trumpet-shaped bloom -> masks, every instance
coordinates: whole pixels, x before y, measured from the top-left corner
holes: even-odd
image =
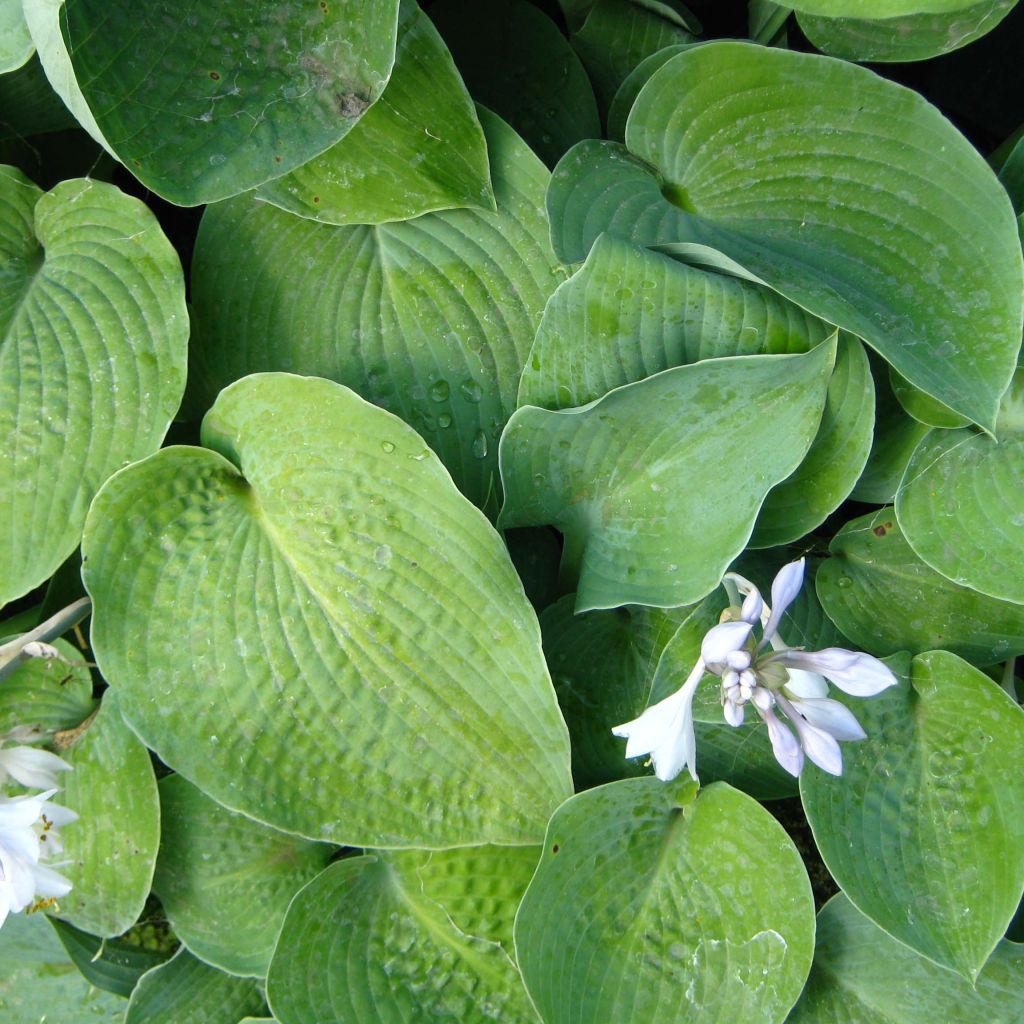
[[[803,559],[783,566],[772,583],[772,605],[767,605],[754,585],[738,574],[727,574],[726,585],[743,598],[742,603],[727,610],[722,621],[709,630],[702,641],[700,658],[682,687],[633,721],[613,728],[615,735],[628,737],[626,757],[649,754],[659,779],[673,779],[686,765],[696,779],[696,758],[692,703],[695,691],[706,671],[720,678],[723,716],[728,724],[739,727],[744,721],[746,704],[751,704],[766,726],[776,759],[790,774],[800,775],[806,757],[830,774],[842,774],[842,758],[839,742],[863,739],[866,735],[853,713],[841,703],[828,697],[828,682],[857,697],[872,696],[897,683],[893,674],[881,661],[869,655],[833,647],[812,653],[789,647],[777,633],[788,606],[797,598],[803,582],[805,563]],[[761,628],[760,641],[755,636],[756,626]]]
[[[71,766],[57,755],[36,747],[26,746],[4,747],[15,734],[10,733],[0,741],[0,786],[10,778],[24,787],[47,790],[58,788],[58,774],[70,770]]]

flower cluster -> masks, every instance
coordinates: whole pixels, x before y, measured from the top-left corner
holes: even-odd
[[[696,750],[692,705],[695,692],[707,672],[719,676],[724,719],[732,726],[741,726],[749,703],[766,725],[776,760],[792,775],[800,775],[806,757],[833,776],[842,774],[842,758],[839,742],[862,739],[866,736],[855,716],[841,703],[828,697],[827,679],[846,693],[860,697],[872,696],[897,683],[893,673],[879,660],[869,655],[832,647],[814,653],[788,647],[778,635],[780,620],[803,586],[804,559],[783,566],[772,584],[772,606],[766,605],[754,584],[737,574],[727,574],[724,584],[737,599],[703,638],[700,657],[684,684],[675,693],[645,710],[639,718],[614,728],[613,734],[627,739],[626,757],[649,755],[659,779],[667,781],[677,776],[685,766],[696,780]],[[754,634],[757,625],[762,629],[759,642]]]
[[[71,890],[71,882],[53,868],[63,866],[59,862],[50,864],[63,850],[58,828],[77,819],[76,813],[50,801],[58,791],[57,774],[72,767],[55,754],[27,745],[7,746],[11,743],[37,738],[39,733],[29,728],[17,728],[0,738],[0,786],[12,781],[25,787],[44,790],[40,793],[9,796],[0,792],[0,927],[8,915],[50,903]]]

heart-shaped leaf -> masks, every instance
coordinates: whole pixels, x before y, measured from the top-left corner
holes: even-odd
[[[635,603],[674,607],[699,600],[718,584],[726,567],[744,547],[767,491],[797,468],[817,431],[836,348],[830,341],[802,355],[745,356],[711,360],[672,369],[615,390],[598,401],[577,409],[550,411],[525,406],[514,414],[501,441],[500,460],[506,499],[500,522],[505,526],[552,524],[564,533],[563,569],[578,573],[577,611]],[[743,428],[756,422],[757,431]]]
[[[431,22],[412,0],[404,0],[401,7],[394,69],[384,93],[343,140],[299,168],[258,188],[257,197],[298,215],[333,224],[371,224],[408,219],[435,210],[470,206],[495,209],[490,187],[486,142],[471,100],[442,39]]]
[[[549,174],[522,141],[493,115],[483,115],[498,211],[453,210],[390,225],[338,227],[316,224],[245,197],[207,209],[197,238],[192,280],[194,310],[199,329],[191,370],[194,403],[205,409],[222,387],[252,371],[285,370],[335,379],[410,422],[438,454],[464,492],[479,505],[494,499],[497,482],[497,444],[503,424],[514,409],[518,380],[546,300],[564,276],[550,249],[542,199]]]
[[[808,311],[863,338],[917,387],[991,431],[1019,349],[1024,288],[1018,230],[1006,195],[976,150],[918,95],[844,61],[741,43],[716,42],[687,49],[657,70],[640,92],[626,125],[628,151],[612,143],[584,143],[568,153],[554,173],[549,199],[556,249],[565,258],[580,260],[601,230],[642,242],[695,242],[714,247]]]
[[[953,431],[933,430],[923,438],[911,459],[895,500],[896,514],[906,540],[921,559],[951,581],[997,598],[1024,605],[1024,576],[1019,569],[1024,560],[1024,433],[1007,434],[998,441],[966,429]]]
[[[203,963],[182,947],[170,960],[148,972],[140,980],[133,992],[124,1017],[124,1024],[217,1024],[237,1021],[242,1017],[259,1014],[265,1010],[265,1002],[255,980],[231,976]]]
[[[536,1024],[536,1018],[512,958],[512,918],[536,866],[539,850],[535,847],[478,847],[431,853],[420,851],[359,857],[336,862],[298,894],[289,909],[268,979],[268,996],[276,1019],[283,1024],[306,1024],[311,1020],[400,1022],[418,1024],[447,1019],[472,1024],[496,1020],[517,1024]]]
[[[915,653],[944,648],[981,667],[1024,653],[1024,607],[985,596],[980,592],[956,585],[919,559],[904,539],[891,507],[850,521],[835,535],[829,549],[833,557],[824,562],[816,578],[817,591],[828,614],[857,647],[881,657],[903,651]]]
[[[163,833],[153,886],[174,932],[200,959],[231,974],[265,976],[288,905],[295,893],[327,866],[335,848],[284,834],[220,806],[182,777],[175,774],[159,782]]]
[[[842,1021],[848,1024],[930,1024],[938,1022],[1009,1024],[1017,1019],[1024,994],[1024,947],[1004,941],[997,946],[973,985],[931,962],[883,932],[840,894],[831,899],[818,915],[814,961],[806,988],[786,1024],[821,1024],[826,1021]]]
[[[498,535],[460,494],[421,438],[403,422],[330,381],[263,373],[226,388],[203,422],[203,448],[171,447],[113,477],[93,504],[83,546],[83,577],[94,602],[93,647],[104,676],[117,691],[125,716],[161,759],[222,804],[281,830],[352,845],[448,847],[482,842],[535,843],[552,810],[570,792],[567,736],[542,657],[539,627]],[[184,593],[190,602],[187,618],[179,613]]]
[[[932,58],[967,45],[996,27],[1016,5],[1017,0],[983,0],[976,2],[966,1],[955,10],[932,13],[916,13],[873,20],[844,17],[798,16],[799,28],[817,48],[833,56],[860,61],[917,61]]]
[[[620,385],[636,382],[666,369],[710,358],[739,355],[805,352],[830,335],[834,329],[763,287],[735,277],[712,273],[608,235],[598,237],[581,268],[552,294],[545,308],[519,387],[518,404],[560,410],[594,401]]]
[[[553,21],[542,11],[524,0],[476,0],[470,6],[457,0],[443,0],[430,6],[430,16],[448,44],[470,91],[477,100],[504,118],[548,165],[552,167],[568,148],[582,139],[600,136],[601,128],[594,91],[578,57]]]
[[[399,0],[352,0],[312,4],[288,0],[265,7],[239,6],[220,0],[183,9],[171,0],[154,0],[142,7],[125,0],[67,0],[58,16],[74,77],[99,129],[114,153],[147,187],[172,202],[192,206],[239,194],[306,162],[342,138],[383,91],[394,61]]]
[[[160,838],[160,812],[156,781],[148,751],[125,723],[118,709],[116,694],[108,691],[95,718],[60,754],[74,769],[61,777],[64,790],[57,800],[79,814],[79,820],[62,828],[63,858],[69,865],[61,870],[74,885],[70,893],[60,899],[59,916],[85,931],[101,937],[118,936],[134,924],[143,909],[150,890]]]
[[[750,1019],[781,1023],[799,994],[810,965],[813,943],[813,904],[809,883],[797,850],[776,820],[752,799],[719,782],[698,792],[693,784],[665,784],[655,779],[628,779],[582,793],[559,807],[549,826],[540,864],[516,917],[516,953],[526,986],[545,1024],[686,1020],[689,1024]]]
[[[8,532],[0,553],[0,605],[27,592],[51,575],[78,545],[87,507],[104,479],[127,462],[157,449],[183,394],[188,327],[180,262],[149,209],[110,185],[87,179],[67,180],[45,195],[14,168],[0,168],[0,434],[6,439],[0,451],[0,519]]]
[[[891,935],[923,955],[973,981],[1010,923],[1024,888],[1024,862],[1019,855],[1024,839],[1024,712],[987,676],[949,652],[935,651],[893,663],[901,682],[883,693],[863,701],[834,693],[854,710],[869,738],[844,746],[844,774],[838,779],[809,766],[800,777],[801,798],[817,845],[831,874],[858,909]]]

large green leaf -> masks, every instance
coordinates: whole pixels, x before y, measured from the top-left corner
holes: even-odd
[[[383,91],[394,62],[398,0],[352,0],[314,4],[287,0],[268,6],[239,6],[220,0],[210,3],[153,0],[141,7],[129,0],[68,0],[60,11],[60,26],[74,76],[98,128],[115,154],[148,188],[173,202],[191,206],[238,194],[305,163],[343,137]]]
[[[781,1022],[799,994],[810,965],[813,943],[813,904],[809,883],[797,850],[776,820],[752,799],[719,782],[697,793],[694,785],[665,784],[655,779],[629,779],[582,793],[560,807],[549,825],[541,861],[516,918],[516,950],[526,987],[546,1024],[685,1020],[689,1024],[755,1019],[770,1024]]]
[[[33,54],[34,45],[23,15],[21,0],[0,0],[0,74],[6,74],[23,66]]]
[[[670,45],[658,50],[640,62],[627,76],[617,90],[608,111],[606,138],[615,142],[624,143],[626,126],[629,113],[640,91],[653,74],[673,57],[691,46],[700,44],[695,42]]]
[[[568,148],[581,139],[600,136],[600,121],[593,89],[578,57],[549,16],[523,0],[476,0],[470,5],[457,0],[443,0],[430,6],[430,16],[444,37],[473,96],[505,119],[549,166],[553,166]]]
[[[966,1],[955,10],[936,13],[919,13],[874,20],[801,15],[798,19],[801,30],[817,48],[833,56],[860,61],[911,61],[926,60],[965,46],[995,28],[1015,6],[1018,0],[983,0],[976,2]]]
[[[57,638],[52,644],[66,661],[55,659],[31,658],[24,662],[0,684],[0,735],[20,725],[36,726],[44,730],[61,730],[74,728],[84,721],[94,709],[92,678],[82,652],[65,641]]]
[[[0,434],[5,439],[0,452],[0,519],[7,535],[0,551],[0,605],[27,592],[51,575],[78,545],[88,504],[104,479],[126,462],[157,449],[182,396],[188,327],[180,262],[149,209],[108,184],[85,179],[66,181],[45,195],[14,168],[0,168]]]
[[[973,985],[922,957],[878,928],[841,894],[832,899],[818,914],[814,961],[807,985],[787,1024],[822,1024],[827,1021],[848,1024],[983,1024],[1017,1024],[1024,995],[1024,947],[1005,941],[998,945]]]
[[[673,0],[652,3],[647,0],[596,0],[581,27],[572,34],[570,41],[590,75],[601,109],[607,110],[617,90],[629,73],[645,58],[670,45],[690,43],[695,39],[690,30],[695,28],[692,17]]]
[[[627,123],[627,151],[616,144],[589,142],[568,153],[554,173],[549,199],[556,249],[565,258],[580,260],[601,230],[644,243],[693,241],[715,248],[807,310],[865,339],[915,386],[991,430],[1000,398],[1012,373],[1021,336],[1022,264],[1016,224],[1006,195],[977,151],[918,95],[845,61],[733,42],[716,42],[688,49],[663,65],[641,90]]]
[[[172,775],[159,782],[163,832],[153,885],[173,930],[194,955],[226,972],[240,975],[265,976],[289,902],[298,891],[327,865],[335,847],[289,836],[221,807],[181,776]]]
[[[148,972],[140,980],[132,994],[123,1024],[232,1024],[247,1016],[260,1014],[265,1009],[265,1002],[255,980],[228,975],[199,961],[183,947],[170,960]]]
[[[9,916],[0,930],[0,1010],[5,1024],[84,1024],[123,1024],[124,1000],[118,996],[91,986],[75,966],[43,914]]]
[[[284,370],[333,378],[410,422],[427,440],[471,500],[481,505],[494,496],[497,479],[497,442],[506,419],[514,409],[519,377],[547,297],[565,276],[550,249],[542,196],[549,176],[540,162],[511,130],[492,115],[483,118],[489,144],[497,211],[465,210],[431,214],[411,221],[378,226],[332,227],[297,218],[246,197],[209,208],[197,239],[192,279],[194,310],[199,329],[191,369],[196,401],[205,408],[221,388],[249,372]]]
[[[412,0],[404,0],[401,10],[394,70],[383,95],[340,143],[288,174],[264,184],[257,191],[257,197],[298,215],[333,224],[373,224],[411,218],[435,210],[467,206],[494,209],[489,177],[486,142],[470,98],[447,49],[433,24]]]
[[[951,581],[997,598],[1024,605],[1024,486],[1024,433],[1007,434],[997,441],[967,429],[954,431],[932,430],[916,448],[896,497],[896,514],[907,541],[920,558]]]
[[[817,591],[828,614],[857,647],[880,657],[903,651],[915,653],[944,648],[981,667],[1024,653],[1024,607],[985,596],[980,592],[956,585],[920,560],[904,539],[891,507],[851,520],[835,536],[829,547],[833,556],[823,564],[816,579]]]
[[[59,916],[85,931],[101,937],[119,936],[138,920],[150,890],[160,837],[160,811],[156,782],[148,751],[122,720],[114,692],[107,691],[97,715],[61,755],[75,769],[61,778],[64,789],[58,800],[78,813],[80,819],[62,829],[64,857],[69,863],[62,871],[73,884],[71,892],[60,900]]]
[[[118,693],[125,716],[161,759],[223,805],[282,830],[353,845],[446,847],[484,842],[535,843],[552,810],[570,792],[568,741],[541,653],[538,624],[497,533],[460,494],[421,438],[404,423],[330,381],[263,373],[226,389],[203,421],[203,448],[171,447],[111,478],[93,505],[85,536],[83,576],[94,602],[93,648],[104,675]]]
[[[763,287],[735,277],[712,273],[604,234],[596,240],[582,267],[553,293],[546,306],[520,383],[518,403],[559,410],[592,402],[620,385],[636,382],[663,370],[709,358],[738,355],[804,352],[829,336],[834,329]]]
[[[809,766],[801,776],[801,797],[818,847],[831,874],[856,906],[882,928],[923,955],[973,980],[1006,930],[1024,890],[1024,862],[1019,855],[1024,839],[1024,712],[987,676],[949,652],[936,651],[895,662],[900,684],[866,701],[837,695],[854,710],[869,738],[844,747],[844,774],[837,779]]]
[[[268,979],[268,996],[276,1019],[283,1024],[306,1024],[314,1020],[350,1024],[422,1024],[442,1020],[479,1024],[494,1020],[516,1024],[536,1024],[536,1018],[511,955],[513,916],[536,866],[539,850],[535,847],[478,847],[434,853],[420,851],[358,857],[333,864],[298,895],[289,909]]]
[[[504,526],[552,524],[564,533],[563,568],[578,573],[577,611],[635,603],[673,607],[699,600],[718,583],[725,568],[744,547],[767,491],[797,468],[817,432],[835,352],[835,343],[823,343],[806,354],[730,357],[679,367],[616,389],[598,401],[577,409],[550,411],[525,406],[514,414],[501,441],[500,461],[506,500],[500,519]]]
[[[836,18],[845,17],[872,19],[890,18],[923,13],[938,13],[956,11],[972,6],[973,0],[787,0],[787,6],[799,12]]]

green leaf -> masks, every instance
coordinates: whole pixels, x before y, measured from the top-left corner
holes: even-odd
[[[734,42],[715,42],[689,49],[668,61],[642,88],[626,127],[628,152],[615,144],[585,143],[569,152],[554,173],[548,201],[556,250],[563,259],[580,260],[601,230],[641,243],[696,242],[718,249],[746,270],[810,312],[863,338],[917,387],[986,428],[993,428],[999,399],[1013,371],[1021,334],[1022,288],[1020,243],[1008,199],[975,149],[918,95],[844,61]]]
[[[900,684],[865,701],[834,694],[854,710],[869,738],[844,746],[844,774],[837,779],[809,766],[800,777],[801,797],[818,847],[830,873],[859,910],[894,937],[938,963],[974,980],[1012,918],[1024,887],[1024,861],[1018,856],[1024,839],[1024,713],[994,682],[951,653],[936,651],[894,663]]]
[[[313,1020],[349,1021],[372,1020],[388,1024],[418,1024],[446,1019],[475,1024],[498,1019],[509,1024],[533,1024],[537,1021],[512,958],[512,921],[540,853],[536,847],[477,847],[433,853],[419,851],[352,858],[333,864],[296,897],[288,912],[268,979],[268,996],[276,1019],[283,1024],[305,1024]]]
[[[800,28],[816,48],[833,56],[857,61],[900,62],[926,60],[963,47],[994,29],[1016,5],[1017,0],[983,0],[976,2],[964,1],[956,10],[933,13],[919,13],[874,20],[843,17],[819,17],[804,14],[798,17]]]
[[[954,583],[1003,600],[1024,604],[1024,578],[1020,571],[1024,553],[1024,491],[1019,484],[1024,477],[1024,434],[1009,435],[998,441],[965,429],[956,431],[931,431],[917,446],[896,497],[895,510],[902,532],[917,556]]]
[[[22,10],[21,0],[0,0],[0,74],[5,74],[22,67],[30,58],[35,50]]]
[[[85,179],[66,181],[45,195],[14,168],[0,168],[0,434],[6,440],[0,452],[0,518],[7,534],[0,552],[0,605],[26,593],[50,576],[78,545],[88,504],[104,479],[121,465],[156,450],[180,401],[184,385],[187,332],[182,274],[178,259],[149,209],[108,184]]]
[[[546,300],[565,275],[551,251],[542,203],[548,173],[520,139],[493,115],[484,115],[498,211],[464,210],[432,214],[411,221],[379,226],[332,227],[297,218],[246,197],[210,208],[204,215],[196,247],[191,287],[199,339],[193,350],[194,401],[205,408],[221,388],[248,373],[263,370],[285,370],[335,379],[410,422],[436,451],[464,493],[479,505],[494,499],[497,477],[497,442],[506,419],[514,409],[519,377]]]
[[[556,25],[546,14],[523,0],[476,0],[471,6],[455,0],[443,0],[430,6],[430,15],[449,46],[467,86],[477,100],[504,118],[548,165],[552,167],[567,149],[582,139],[602,134],[594,91],[580,61]]]
[[[689,1024],[750,1019],[780,1023],[798,996],[810,966],[813,944],[813,904],[809,883],[796,848],[774,818],[750,798],[720,783],[697,792],[693,784],[665,784],[653,778],[620,781],[573,797],[557,811],[549,826],[541,861],[520,908],[515,927],[516,952],[525,983],[545,1023],[686,1020]],[[762,883],[762,870],[770,874],[771,885]]]
[[[1000,601],[953,583],[918,559],[903,536],[891,507],[852,520],[838,532],[829,547],[833,556],[822,565],[816,581],[818,592],[828,614],[857,647],[880,657],[903,651],[914,653],[943,648],[981,667],[1024,653],[1024,606]]]
[[[874,388],[868,360],[863,347],[856,338],[844,333],[839,336],[836,364],[828,385],[824,410],[818,431],[804,459],[793,473],[769,492],[761,509],[750,544],[757,547],[770,547],[794,542],[820,525],[849,495],[863,471],[871,447],[874,423]]]
[[[583,266],[554,292],[546,305],[519,387],[518,404],[559,410],[592,402],[620,385],[636,382],[668,368],[723,356],[804,352],[827,338],[834,329],[765,288],[737,278],[708,272],[604,234],[597,239]]]
[[[139,918],[150,890],[160,837],[160,812],[156,782],[148,751],[122,720],[114,693],[107,691],[96,717],[61,755],[75,770],[62,776],[63,792],[57,801],[79,813],[79,820],[61,829],[67,868],[60,869],[73,884],[71,892],[60,900],[59,916],[77,927],[98,936],[119,936]]]
[[[490,183],[486,142],[472,102],[445,45],[430,19],[410,0],[401,6],[394,70],[382,96],[342,141],[292,172],[260,186],[256,197],[300,216],[333,224],[374,224],[411,218],[436,210],[461,207],[495,208]]]
[[[173,930],[195,956],[231,974],[265,976],[291,897],[326,866],[335,848],[326,844],[313,843],[271,829],[241,815],[225,810],[182,777],[174,774],[159,782],[163,834],[153,885]]]
[[[801,13],[806,13],[836,18],[847,17],[870,19],[892,18],[920,13],[940,13],[960,10],[972,6],[972,0],[789,0],[788,6]]]
[[[875,504],[886,504],[892,502],[915,449],[930,428],[909,416],[896,398],[890,385],[890,375],[884,364],[875,356],[873,373],[876,404],[874,437],[866,465],[851,494],[855,500]]]
[[[128,0],[67,0],[60,14],[60,25],[74,75],[98,128],[115,154],[149,189],[181,206],[207,203],[241,193],[307,162],[342,138],[383,91],[394,62],[398,0],[351,0],[345,3],[323,1],[315,11],[309,3],[288,0],[255,10],[218,0],[204,4],[155,0],[141,8]]]
[[[911,417],[926,425],[946,429],[954,429],[968,425],[969,419],[954,412],[942,403],[911,385],[890,366],[889,371],[889,381],[891,389],[898,402]]]
[[[574,615],[575,595],[567,595],[540,613],[545,655],[563,713],[570,731],[574,781],[582,789],[631,775],[645,774],[642,763],[624,759],[622,741],[611,734],[612,726],[635,718],[648,705],[654,673],[665,645],[692,610],[691,606],[667,609],[649,608],[638,605]]]
[[[570,792],[568,742],[541,653],[539,627],[497,533],[459,493],[419,436],[401,421],[330,381],[263,373],[226,388],[203,422],[203,448],[171,447],[113,477],[93,504],[84,542],[84,580],[94,601],[93,648],[104,675],[118,693],[126,718],[162,760],[223,805],[276,828],[313,838],[360,846],[452,846],[494,841],[512,844],[536,842],[552,810]],[[181,595],[188,595],[188,616],[181,616]]]
[[[673,2],[652,3],[639,0],[596,0],[581,27],[571,35],[570,41],[589,73],[601,110],[607,110],[623,80],[645,58],[667,46],[694,42],[690,29],[696,28],[688,11]]]
[[[606,138],[615,142],[624,143],[626,126],[629,113],[640,91],[653,74],[674,56],[699,43],[679,43],[662,48],[642,60],[626,77],[618,88],[608,109]]]
[[[98,988],[126,998],[130,996],[141,976],[168,959],[168,953],[142,947],[119,939],[102,939],[82,931],[63,921],[50,918],[51,923],[64,947],[74,964],[90,982]]]
[[[0,141],[6,144],[1,151],[5,152],[13,140],[23,141],[30,136],[60,131],[75,126],[73,117],[48,83],[38,56],[34,55],[15,72],[0,75]]]
[[[512,417],[501,441],[500,461],[506,500],[501,517],[502,526],[552,524],[564,534],[563,569],[578,573],[577,611],[635,603],[673,607],[699,600],[718,583],[725,568],[744,547],[767,491],[797,468],[818,428],[835,351],[835,343],[825,343],[803,355],[746,356],[712,360],[669,370],[614,390],[598,401],[577,409],[550,411],[525,406]]]
[[[66,660],[29,658],[0,684],[0,735],[20,725],[36,726],[45,731],[71,729],[83,722],[94,709],[92,678],[81,651],[60,638],[52,643]]]
[[[4,1024],[80,1024],[87,1020],[91,1024],[123,1024],[124,1000],[118,996],[91,986],[75,966],[43,914],[18,914],[8,916],[0,932],[0,1008],[4,1013]]]
[[[123,1024],[226,1024],[250,1015],[258,1015],[265,1011],[265,1003],[255,980],[230,976],[203,963],[182,947],[170,960],[148,972],[139,982],[132,994]]]
[[[934,1024],[938,1021],[1010,1024],[1017,1019],[1024,994],[1024,947],[1006,941],[1000,942],[973,985],[926,959],[880,930],[841,894],[832,899],[818,914],[814,962],[806,988],[786,1024],[820,1024],[828,1020],[849,1024]]]

